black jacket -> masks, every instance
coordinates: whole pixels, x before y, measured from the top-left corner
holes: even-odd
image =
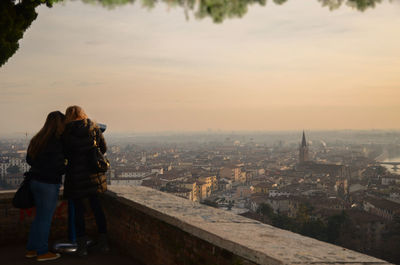
[[[61,139],[57,139],[56,137],[52,137],[40,153],[33,158],[28,154],[26,158],[27,163],[31,166],[30,170],[25,174],[35,180],[46,183],[53,184],[60,184],[62,181],[62,176],[65,172],[65,158],[63,150],[63,145]]]
[[[97,192],[100,184],[92,179],[94,172],[93,173],[92,151],[94,147],[94,131],[96,136],[96,141],[103,155],[107,150],[104,138],[99,128],[97,127],[89,120],[83,120],[73,121],[67,124],[64,133],[64,150],[68,161],[64,186],[64,197],[68,199],[73,199],[82,198]],[[105,178],[101,181],[105,182]]]

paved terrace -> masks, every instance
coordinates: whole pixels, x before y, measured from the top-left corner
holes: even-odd
[[[206,206],[164,193],[144,187],[125,187],[111,186],[109,190],[102,198],[103,203],[109,224],[109,234],[114,252],[109,256],[111,260],[106,263],[125,264],[130,255],[141,263],[151,265],[206,264],[221,265],[234,264],[238,265],[269,264],[389,264],[384,261],[346,249],[286,231],[224,211]],[[11,207],[11,193],[0,193],[0,245],[9,242],[24,242],[32,216],[28,218],[26,214],[22,216],[20,211]],[[65,211],[60,201],[52,228],[52,238],[59,238],[65,235],[66,224]],[[105,257],[95,255],[87,259],[92,259],[90,263],[107,261]],[[16,255],[16,249],[12,248],[8,250],[1,248],[1,254],[6,251],[8,257]],[[66,263],[81,264],[86,263],[76,263],[72,256],[64,259]],[[88,222],[93,223],[92,217],[88,216]]]
[[[69,265],[108,265],[112,264],[125,265],[141,265],[128,255],[119,252],[115,247],[110,253],[106,254],[95,252],[90,253],[88,257],[81,258],[66,254],[62,254],[61,258],[56,260],[44,262],[46,264]],[[24,257],[25,251],[24,245],[18,244],[19,245],[3,246],[0,248],[1,262],[2,265],[31,265],[37,263],[34,258],[32,259],[28,259]]]

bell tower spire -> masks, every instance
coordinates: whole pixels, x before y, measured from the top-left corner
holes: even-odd
[[[299,163],[302,164],[309,160],[309,152],[307,143],[304,130],[303,131],[302,140],[301,144],[299,148]]]
[[[305,134],[304,129],[303,131],[302,142],[301,146],[304,147],[308,146],[307,145]]]

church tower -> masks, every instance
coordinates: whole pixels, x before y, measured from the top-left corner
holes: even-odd
[[[302,164],[307,161],[309,161],[309,152],[308,147],[305,136],[305,132],[303,131],[302,141],[300,146],[299,149],[299,163]]]

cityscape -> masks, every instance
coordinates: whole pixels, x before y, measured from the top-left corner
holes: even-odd
[[[400,0],[41,0],[0,0],[0,230],[0,253],[5,264],[30,264],[32,258],[43,261],[60,258],[60,264],[179,265],[372,264],[400,264],[400,103],[400,26]],[[17,198],[24,191],[26,196],[22,205]]]
[[[107,156],[111,164],[111,170],[107,173],[108,184],[120,186],[144,186],[214,207],[321,240],[335,244],[393,262],[398,262],[400,207],[400,176],[397,172],[400,158],[400,131],[345,131],[315,132],[311,131],[254,133],[238,132],[227,133],[208,131],[196,134],[184,133],[169,133],[157,135],[115,135],[105,139],[109,142]],[[23,139],[4,139],[0,141],[0,158],[1,190],[16,189],[23,179],[23,173],[29,169],[25,159],[28,136]]]

